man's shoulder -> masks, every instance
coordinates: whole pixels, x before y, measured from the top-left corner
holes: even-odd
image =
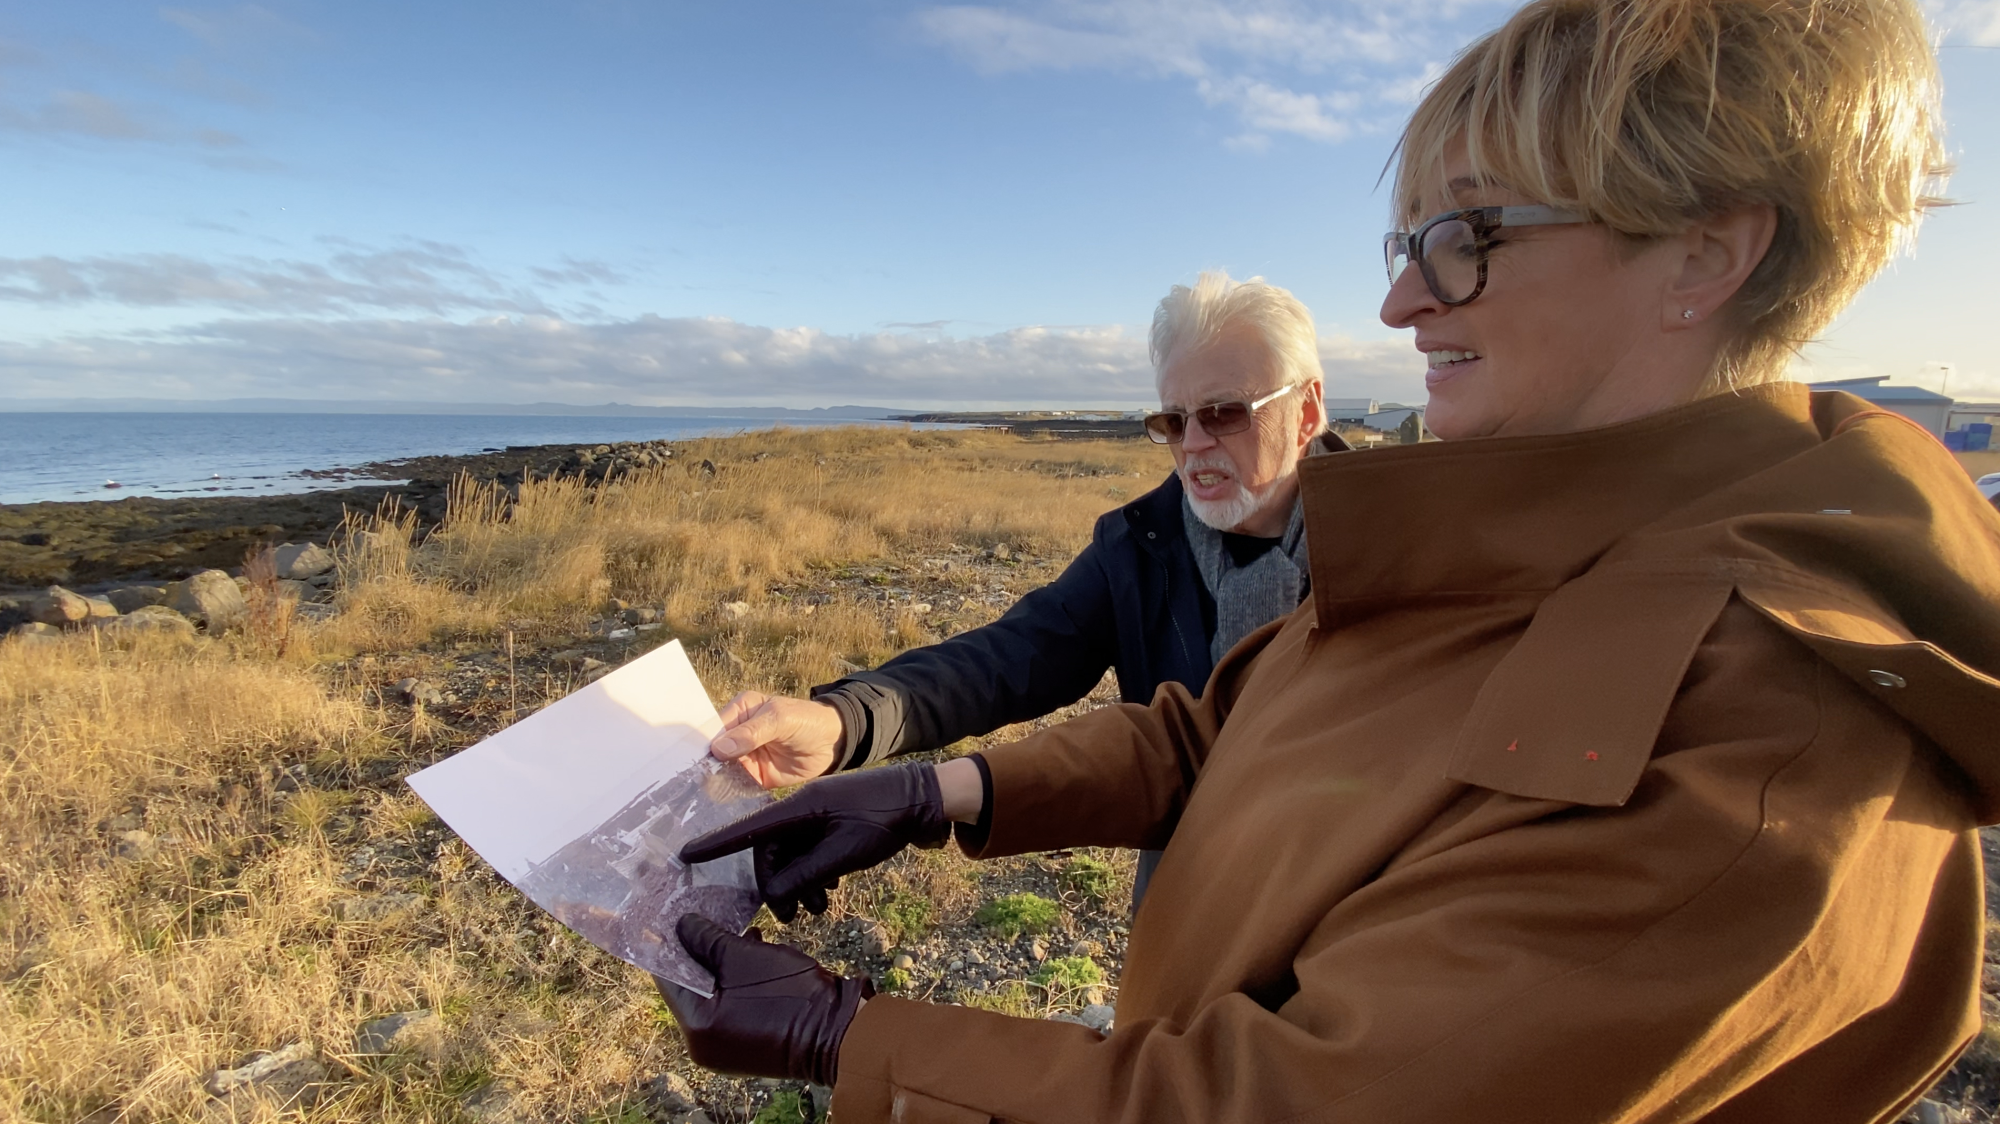
[[[1099,545],[1110,545],[1113,541],[1124,540],[1135,546],[1142,540],[1153,546],[1185,538],[1181,522],[1182,487],[1177,474],[1171,472],[1161,484],[1125,504],[1104,513],[1097,521],[1094,539]]]

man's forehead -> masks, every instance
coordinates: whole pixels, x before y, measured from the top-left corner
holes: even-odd
[[[1284,381],[1274,355],[1259,333],[1252,331],[1226,331],[1203,346],[1183,355],[1176,355],[1166,366],[1158,385],[1163,406],[1174,408],[1198,407],[1218,402],[1254,399],[1281,387]]]

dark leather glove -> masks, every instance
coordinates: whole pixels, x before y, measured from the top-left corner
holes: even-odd
[[[815,915],[827,909],[827,891],[837,885],[841,876],[879,865],[912,843],[928,847],[940,846],[951,834],[934,766],[917,765],[877,768],[815,780],[790,797],[770,805],[736,823],[694,839],[681,848],[681,859],[687,863],[707,862],[752,846],[759,889],[776,918],[789,924],[801,904]]]
[[[706,998],[657,976],[653,979],[687,1037],[690,1055],[699,1065],[728,1074],[804,1080],[831,1087],[835,1082],[840,1044],[862,1001],[874,993],[870,982],[836,976],[806,954],[788,945],[766,944],[756,928],[739,937],[699,914],[685,914],[677,924],[677,935],[690,955],[715,976],[715,994]]]

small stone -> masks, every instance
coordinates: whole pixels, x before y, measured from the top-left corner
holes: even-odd
[[[417,705],[434,706],[443,704],[444,697],[441,691],[435,686],[413,677],[407,677],[392,684],[392,691],[399,700],[409,705]]]
[[[615,615],[622,614],[630,608],[629,603],[616,597],[607,599],[606,606],[606,615]]]
[[[725,616],[733,620],[741,619],[749,614],[751,607],[747,601],[732,601],[722,604],[722,610]]]
[[[955,973],[961,971],[965,968],[965,960],[955,958],[948,962],[947,971]]]
[[[933,607],[931,603],[925,602],[916,602],[912,607],[912,611],[918,614],[927,614],[933,611]]]
[[[661,630],[664,626],[659,623],[644,623],[633,626],[636,632],[643,634]]]
[[[1084,1025],[1107,1034],[1112,1031],[1115,1021],[1115,1008],[1100,1002],[1086,1005],[1079,1015]]]
[[[114,851],[118,858],[129,861],[138,862],[150,861],[158,857],[160,848],[157,838],[142,828],[119,832],[114,835]]]
[[[968,962],[975,965],[984,965],[987,959],[977,947],[966,950],[965,957]]]
[[[635,629],[631,627],[614,628],[606,634],[606,638],[613,641],[620,641],[633,639],[636,635]]]
[[[204,1089],[240,1115],[248,1115],[257,1101],[275,1102],[281,1107],[312,1102],[328,1075],[327,1067],[317,1057],[317,1052],[310,1044],[301,1042],[276,1051],[258,1054],[236,1067],[211,1071],[204,1080]]]
[[[1080,996],[1085,1005],[1100,1005],[1104,1002],[1105,994],[1102,988],[1098,986],[1090,986],[1083,989]]]
[[[648,1085],[648,1097],[653,1104],[666,1113],[685,1113],[698,1111],[699,1105],[692,1087],[686,1079],[677,1074],[669,1073],[653,1079]]]
[[[661,611],[651,607],[634,607],[623,610],[620,614],[621,620],[630,625],[641,626],[649,624],[655,624],[661,620]]]
[[[355,1053],[367,1055],[387,1054],[394,1051],[400,1042],[406,1044],[423,1031],[435,1025],[436,1019],[434,1012],[428,1009],[396,1013],[371,1020],[361,1025],[355,1036]]]
[[[580,665],[591,661],[586,653],[577,649],[567,649],[555,653],[549,658],[555,663],[569,665]]]
[[[1006,561],[1012,557],[1012,551],[1006,543],[1001,543],[993,546],[989,552],[990,557],[997,561]]]
[[[274,567],[279,578],[302,581],[333,570],[336,564],[335,556],[323,547],[314,543],[298,544],[287,543],[276,548],[273,553]]]
[[[1068,1012],[1059,1012],[1048,1016],[1048,1021],[1053,1021],[1069,1023],[1077,1025],[1087,1025],[1079,1015]]]
[[[864,919],[859,922],[859,940],[861,949],[864,955],[873,958],[879,958],[888,956],[891,944],[888,930],[878,922],[868,919]]]
[[[1087,938],[1077,940],[1072,946],[1069,955],[1076,956],[1096,957],[1102,955],[1104,950],[1101,944]]]
[[[891,960],[891,968],[906,971],[915,967],[915,959],[906,952],[898,952]]]
[[[1028,951],[1029,956],[1036,962],[1040,962],[1046,959],[1048,952],[1045,943],[1039,939],[1035,939],[1029,944]]]
[[[164,588],[153,586],[130,586],[110,591],[105,597],[122,614],[128,614],[142,607],[160,605],[165,599]]]
[[[606,662],[592,657],[585,656],[576,662],[576,667],[585,672],[594,672],[609,666]]]
[[[608,665],[601,665],[585,672],[583,680],[587,683],[593,683],[611,673],[614,669]]]
[[[460,1106],[464,1115],[478,1124],[527,1124],[528,1119],[512,1089],[503,1082],[493,1082],[481,1087],[465,1097]]]

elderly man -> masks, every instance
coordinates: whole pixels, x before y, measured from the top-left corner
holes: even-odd
[[[1091,543],[1054,583],[1029,593],[998,621],[813,690],[811,701],[745,692],[726,705],[712,751],[718,758],[739,758],[765,787],[785,786],[904,753],[932,749],[1042,715],[1079,700],[1113,667],[1125,702],[1147,703],[1163,683],[1200,690],[1220,656],[1253,630],[1294,610],[1310,589],[1296,469],[1302,455],[1348,448],[1326,432],[1316,335],[1310,314],[1289,292],[1255,278],[1238,284],[1222,272],[1207,272],[1192,287],[1175,286],[1155,311],[1150,343],[1162,409],[1147,418],[1147,434],[1173,451],[1177,471],[1153,491],[1099,519]],[[1143,854],[1134,898],[1142,894],[1158,852]],[[787,920],[797,904],[765,887],[774,909]],[[807,908],[824,905],[815,892]]]

